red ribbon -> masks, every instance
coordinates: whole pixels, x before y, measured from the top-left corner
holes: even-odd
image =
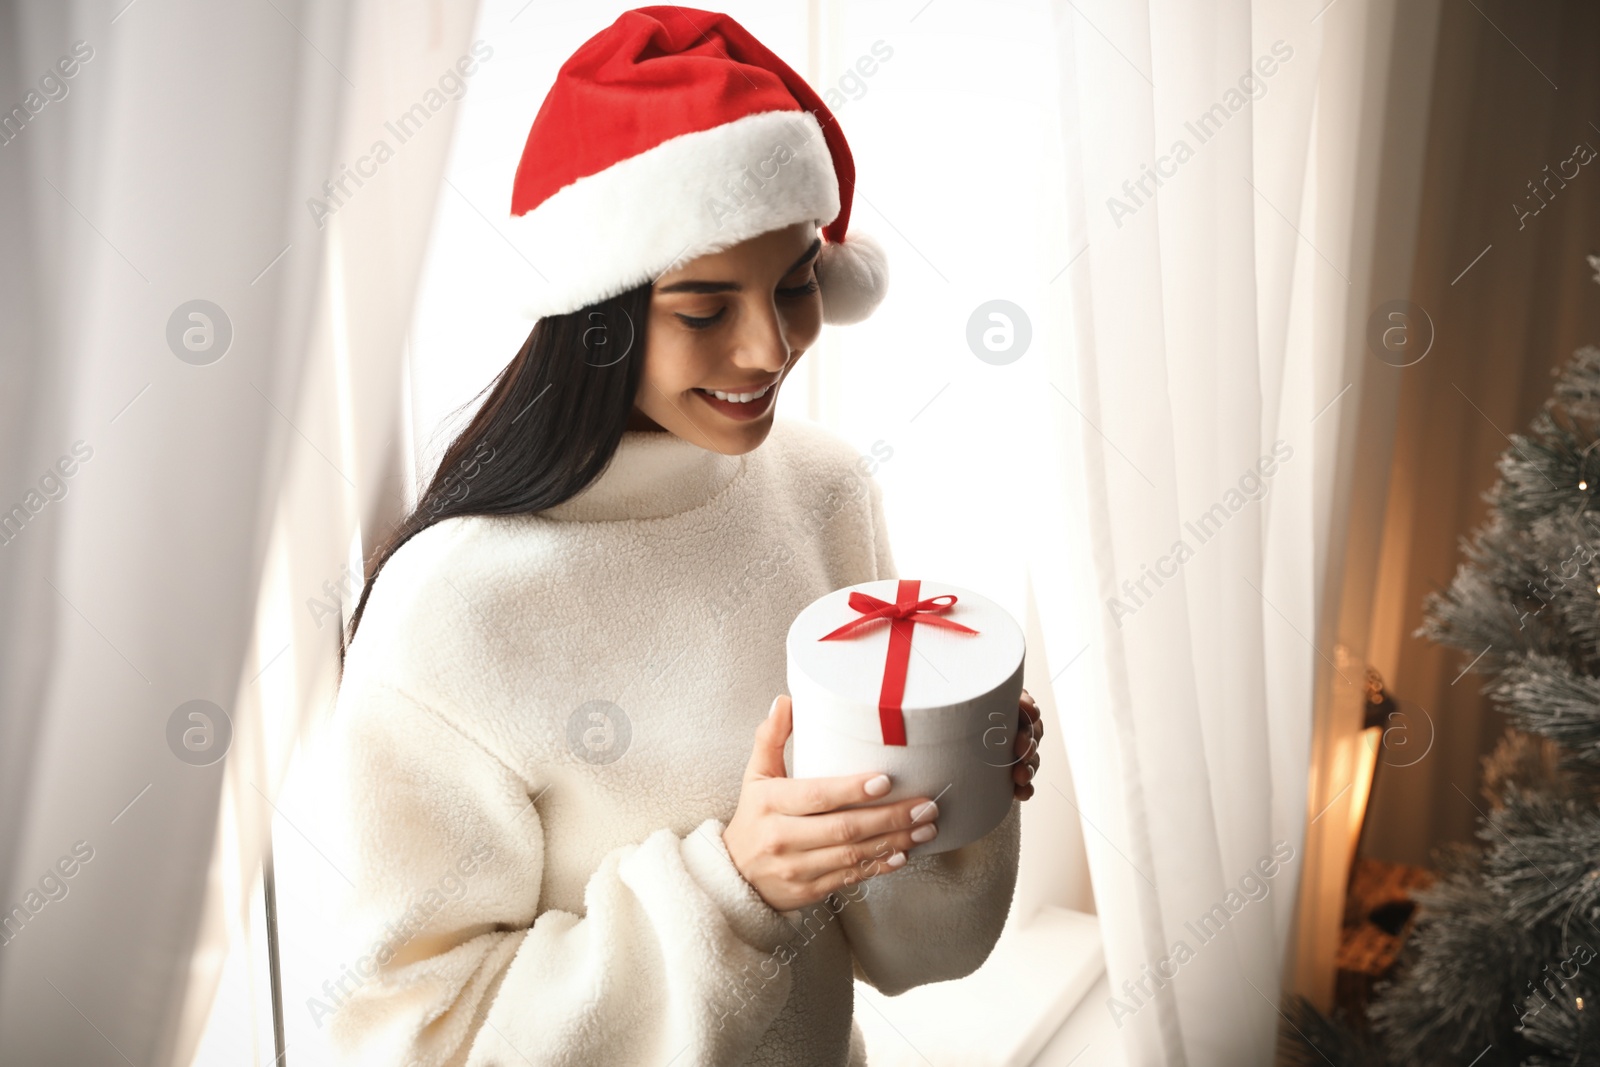
[[[948,611],[958,600],[952,593],[919,600],[920,580],[899,578],[895,602],[891,603],[857,590],[850,593],[848,601],[850,607],[863,614],[818,639],[826,640],[843,636],[872,621],[882,618],[892,621],[879,704],[881,734],[884,744],[906,746],[902,704],[914,625],[918,623],[930,624],[973,634],[979,631],[933,613]]]

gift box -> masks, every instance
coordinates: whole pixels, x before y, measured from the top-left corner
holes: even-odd
[[[793,707],[791,778],[822,777],[880,771],[891,775],[892,788],[886,796],[846,806],[857,807],[918,796],[935,799],[939,834],[932,842],[912,846],[910,854],[944,852],[967,844],[990,832],[1007,814],[1013,798],[1014,747],[1026,649],[1021,628],[1004,608],[974,592],[944,583],[911,579],[886,579],[842,588],[813,601],[793,620],[787,635],[787,680]]]

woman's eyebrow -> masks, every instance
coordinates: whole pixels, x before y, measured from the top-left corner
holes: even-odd
[[[741,290],[742,286],[738,282],[688,280],[656,288],[657,293],[676,293],[680,292],[702,294],[710,294]],[[783,272],[785,276],[795,271],[819,254],[822,242],[819,236],[802,255],[787,269]]]
[[[821,238],[817,237],[803,254],[785,271],[784,275],[790,274],[808,262],[819,254],[822,244]]]

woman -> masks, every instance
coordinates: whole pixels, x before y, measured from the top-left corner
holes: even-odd
[[[851,1019],[853,975],[888,993],[971,973],[989,953],[1011,906],[1019,838],[1019,805],[987,836],[955,851],[906,858],[906,850],[937,835],[937,807],[926,797],[872,805],[892,784],[878,773],[802,781],[785,777],[784,632],[803,606],[837,587],[895,576],[877,484],[863,477],[855,451],[828,431],[773,415],[777,390],[824,324],[864,318],[883,295],[882,250],[859,236],[844,242],[854,171],[841,133],[815,92],[730,18],[687,8],[630,10],[568,59],[534,123],[516,179],[512,207],[551,283],[534,298],[540,321],[446,457],[418,507],[375,560],[352,623],[331,737],[343,846],[335,864],[350,883],[340,922],[350,961],[319,1014],[347,1062],[379,1064],[865,1064],[860,1032]],[[1039,713],[1025,693],[1014,776],[1019,800],[1033,793]]]

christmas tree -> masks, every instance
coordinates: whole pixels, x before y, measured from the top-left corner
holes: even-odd
[[[1491,515],[1461,546],[1465,557],[1447,590],[1427,596],[1419,635],[1462,651],[1512,725],[1485,764],[1478,846],[1456,846],[1440,852],[1438,882],[1417,894],[1417,923],[1391,980],[1377,985],[1364,1028],[1322,1015],[1301,999],[1292,1003],[1282,1059],[1292,1065],[1510,1067],[1600,1064],[1600,661],[1600,348],[1585,345],[1557,372],[1555,390],[1524,434],[1515,434],[1497,462],[1498,481],[1485,495]]]

